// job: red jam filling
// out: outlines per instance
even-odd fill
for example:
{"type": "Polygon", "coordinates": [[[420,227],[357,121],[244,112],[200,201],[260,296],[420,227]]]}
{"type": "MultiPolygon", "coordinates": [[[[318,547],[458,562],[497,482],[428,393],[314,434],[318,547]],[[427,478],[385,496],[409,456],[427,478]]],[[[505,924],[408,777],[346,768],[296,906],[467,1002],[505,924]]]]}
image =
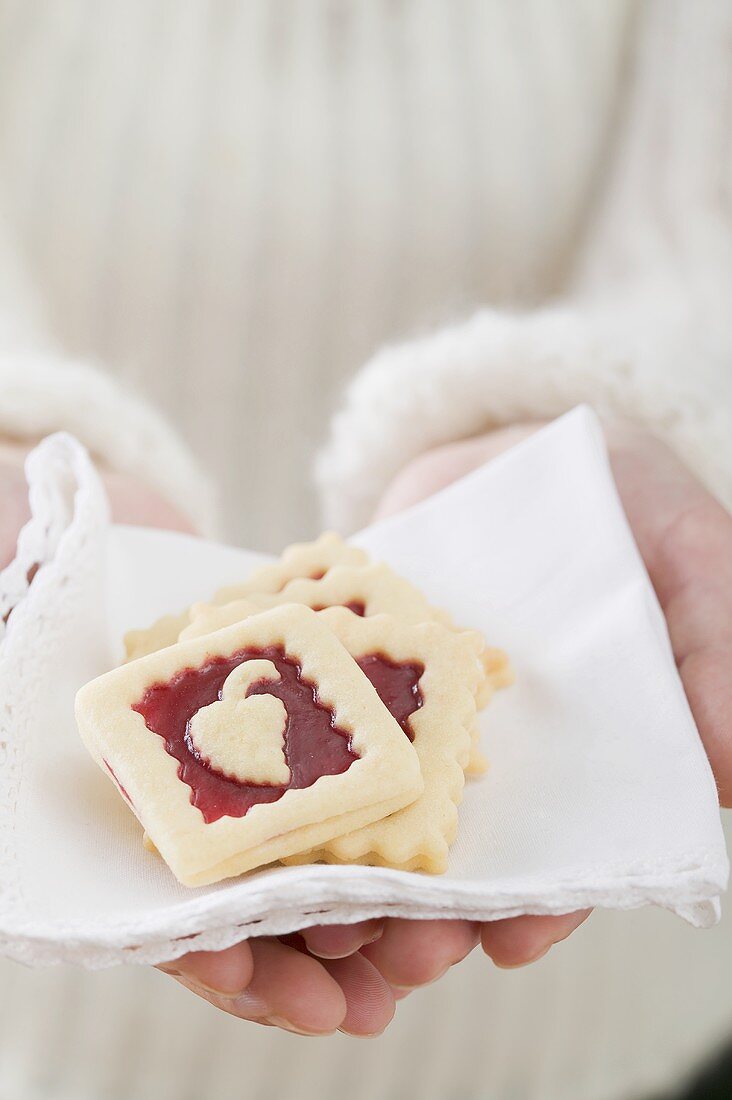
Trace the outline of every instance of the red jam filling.
{"type": "Polygon", "coordinates": [[[333,606],[343,606],[359,617],[364,617],[366,614],[366,605],[361,601],[354,600],[341,605],[326,604],[314,607],[313,610],[317,612],[326,610],[333,606]]]}
{"type": "Polygon", "coordinates": [[[128,793],[120,781],[109,763],[106,759],[102,759],[104,764],[119,790],[131,807],[133,805],[132,801],[128,793]]]}
{"type": "Polygon", "coordinates": [[[357,662],[376,690],[381,700],[400,725],[411,742],[415,738],[409,720],[410,716],[423,705],[423,699],[419,687],[419,681],[424,672],[424,667],[418,664],[396,663],[379,654],[373,654],[360,658],[357,662]]]}
{"type": "MultiPolygon", "coordinates": [[[[230,657],[216,657],[200,668],[185,669],[167,683],[154,684],[132,709],[142,715],[148,729],[162,737],[169,754],[179,761],[178,776],[191,788],[191,801],[201,812],[207,824],[224,816],[243,817],[254,804],[275,802],[288,790],[308,787],[323,775],[344,773],[359,756],[351,749],[349,734],[336,725],[333,711],[318,701],[317,687],[303,679],[301,668],[277,647],[258,650],[243,650],[230,657]],[[282,699],[288,715],[283,748],[291,774],[290,783],[284,786],[245,784],[214,769],[198,755],[189,735],[189,722],[201,708],[219,700],[225,679],[242,661],[261,658],[271,660],[282,679],[252,685],[248,695],[267,693],[282,699]]],[[[396,663],[377,653],[361,658],[357,662],[411,742],[414,736],[408,719],[423,704],[418,682],[425,669],[420,664],[396,663]]],[[[113,774],[124,796],[130,799],[113,774]]]]}
{"type": "Polygon", "coordinates": [[[153,685],[133,708],[142,715],[148,728],[162,737],[167,751],[180,762],[178,775],[191,789],[191,801],[201,812],[207,824],[224,816],[243,817],[255,804],[276,802],[287,790],[309,787],[322,775],[344,773],[359,756],[351,750],[349,734],[336,725],[333,711],[318,701],[317,686],[303,679],[300,667],[279,649],[274,647],[258,650],[243,650],[230,657],[216,657],[200,668],[183,670],[169,682],[153,685]],[[190,740],[188,726],[191,719],[200,709],[219,699],[224,682],[233,669],[246,660],[262,658],[273,662],[282,679],[253,685],[247,695],[266,693],[282,699],[288,715],[284,739],[285,758],[292,774],[287,786],[244,784],[215,770],[198,756],[190,740]]]}

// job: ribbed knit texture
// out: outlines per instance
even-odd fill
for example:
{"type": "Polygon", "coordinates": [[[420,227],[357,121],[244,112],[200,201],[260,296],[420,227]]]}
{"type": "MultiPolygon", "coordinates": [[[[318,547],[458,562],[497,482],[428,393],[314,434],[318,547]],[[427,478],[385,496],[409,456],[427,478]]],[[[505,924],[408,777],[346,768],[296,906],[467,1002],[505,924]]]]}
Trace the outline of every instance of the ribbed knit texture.
{"type": "MultiPolygon", "coordinates": [[[[530,306],[565,289],[581,242],[587,256],[572,288],[571,310],[592,311],[593,340],[614,329],[599,319],[614,276],[658,270],[670,224],[683,261],[713,250],[723,268],[729,200],[729,65],[726,2],[656,3],[639,23],[633,5],[603,0],[290,0],[193,0],[0,0],[0,181],[51,339],[64,355],[99,361],[169,414],[224,491],[224,519],[229,537],[271,550],[317,529],[308,465],[345,381],[379,345],[463,317],[477,306],[530,306]],[[705,63],[690,97],[683,50],[702,50],[705,63]],[[645,84],[639,114],[627,115],[630,66],[645,84]],[[705,219],[692,227],[684,213],[688,197],[704,196],[705,219]],[[649,116],[672,120],[649,148],[649,116]],[[610,178],[602,219],[595,216],[601,181],[610,178]],[[672,112],[668,113],[669,58],[675,58],[672,112]],[[641,182],[645,203],[633,220],[630,212],[641,182]]],[[[597,914],[573,939],[524,972],[498,973],[478,954],[434,987],[405,1000],[388,1035],[371,1045],[341,1037],[316,1043],[227,1020],[157,974],[132,969],[92,975],[0,967],[0,1095],[27,1100],[270,1100],[407,1100],[637,1100],[677,1080],[730,1032],[729,926],[697,934],[664,913],[597,914]]],[[[6,347],[23,345],[24,307],[5,316],[6,347]]],[[[14,263],[0,252],[0,294],[20,285],[14,263]]]]}
{"type": "Polygon", "coordinates": [[[100,361],[171,416],[223,492],[223,527],[228,535],[257,548],[276,548],[317,528],[310,462],[347,377],[383,342],[462,315],[481,302],[535,301],[559,285],[579,236],[608,145],[627,26],[627,4],[592,0],[470,0],[233,2],[0,0],[0,187],[54,336],[73,358],[100,361]]]}
{"type": "Polygon", "coordinates": [[[673,448],[725,504],[732,508],[732,341],[729,305],[732,295],[732,90],[730,83],[732,8],[707,0],[703,4],[658,3],[645,6],[637,23],[633,70],[618,119],[613,156],[571,280],[557,303],[521,313],[486,308],[467,321],[378,352],[349,388],[318,466],[328,523],[350,531],[367,522],[387,484],[407,462],[429,448],[500,425],[558,415],[580,402],[590,402],[604,417],[625,416],[651,428],[673,448]]]}

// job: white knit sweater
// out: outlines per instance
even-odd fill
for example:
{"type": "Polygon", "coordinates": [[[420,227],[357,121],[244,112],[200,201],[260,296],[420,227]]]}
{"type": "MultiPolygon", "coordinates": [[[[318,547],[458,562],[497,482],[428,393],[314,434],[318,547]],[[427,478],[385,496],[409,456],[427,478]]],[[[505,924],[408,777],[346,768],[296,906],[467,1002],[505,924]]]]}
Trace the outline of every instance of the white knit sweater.
{"type": "Polygon", "coordinates": [[[379,352],[352,383],[317,467],[329,522],[349,530],[366,522],[387,483],[405,463],[427,448],[518,420],[552,417],[585,400],[607,416],[627,416],[648,426],[671,445],[728,506],[732,507],[732,150],[732,98],[730,91],[732,12],[725,3],[657,4],[642,12],[635,58],[635,77],[628,91],[602,193],[569,287],[557,304],[520,313],[483,309],[466,322],[379,352]]]}
{"type": "MultiPolygon", "coordinates": [[[[553,415],[584,399],[606,413],[632,416],[663,435],[728,504],[732,504],[732,174],[731,9],[726,0],[653,0],[646,4],[600,0],[359,0],[336,6],[321,0],[174,3],[0,0],[0,182],[5,194],[0,246],[0,431],[31,438],[59,426],[72,430],[111,465],[146,477],[202,524],[211,521],[212,495],[188,449],[144,397],[160,403],[222,487],[227,534],[270,549],[316,525],[303,471],[341,382],[374,347],[451,319],[449,327],[382,350],[351,383],[317,466],[328,522],[349,530],[366,520],[384,486],[404,462],[431,446],[522,417],[553,415]]],[[[524,973],[498,974],[477,956],[435,987],[404,1002],[388,1035],[371,1046],[337,1038],[324,1045],[237,1025],[148,972],[34,974],[4,964],[0,1004],[0,1094],[30,1099],[123,1100],[252,1097],[460,1100],[636,1100],[678,1081],[732,1031],[728,978],[732,945],[728,920],[711,933],[693,933],[663,913],[596,914],[577,936],[524,973]]]]}

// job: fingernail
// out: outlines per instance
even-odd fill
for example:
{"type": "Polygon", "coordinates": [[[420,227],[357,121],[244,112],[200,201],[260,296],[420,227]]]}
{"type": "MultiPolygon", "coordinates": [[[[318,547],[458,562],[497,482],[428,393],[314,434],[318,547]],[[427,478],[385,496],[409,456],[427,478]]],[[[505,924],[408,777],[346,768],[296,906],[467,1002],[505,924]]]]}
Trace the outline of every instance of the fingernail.
{"type": "Polygon", "coordinates": [[[358,948],[344,952],[339,952],[335,953],[323,951],[322,949],[315,950],[315,949],[308,948],[309,954],[315,958],[324,960],[325,961],[336,961],[346,958],[348,958],[357,952],[358,948]]]}
{"type": "Polygon", "coordinates": [[[328,961],[333,961],[338,960],[352,956],[363,947],[370,945],[380,939],[383,934],[383,925],[379,925],[368,937],[353,945],[348,947],[348,949],[335,952],[328,951],[318,947],[313,947],[307,944],[308,952],[315,957],[328,961]]]}
{"type": "Polygon", "coordinates": [[[391,986],[392,991],[395,1001],[399,1001],[405,998],[418,987],[409,987],[391,986]]]}
{"type": "MultiPolygon", "coordinates": [[[[197,976],[191,976],[184,973],[179,976],[204,991],[212,995],[230,1000],[237,1000],[248,995],[240,989],[233,990],[231,989],[222,989],[203,981],[197,976]]],[[[259,998],[254,999],[259,1003],[259,998]]]]}
{"type": "Polygon", "coordinates": [[[298,1035],[309,1037],[325,1037],[334,1033],[333,1030],[323,1031],[301,1029],[284,1018],[276,1016],[270,1016],[265,1019],[262,1022],[279,1028],[298,1035]]]}
{"type": "Polygon", "coordinates": [[[366,941],[358,946],[354,946],[346,951],[341,951],[336,953],[328,952],[321,950],[315,950],[309,949],[309,953],[314,957],[326,961],[338,961],[349,958],[355,955],[360,949],[373,941],[366,941]]]}
{"type": "Polygon", "coordinates": [[[182,972],[174,967],[162,964],[158,964],[157,969],[166,974],[172,976],[177,977],[181,976],[182,972]]]}
{"type": "Polygon", "coordinates": [[[263,1017],[267,1017],[271,1010],[270,1005],[260,996],[252,992],[246,990],[235,995],[224,995],[234,1002],[237,1012],[243,1015],[256,1019],[263,1017]]]}
{"type": "Polygon", "coordinates": [[[538,961],[548,953],[553,944],[549,944],[540,950],[535,954],[529,958],[517,963],[509,964],[496,962],[496,960],[493,960],[495,966],[501,969],[508,970],[518,969],[532,964],[538,961]]]}
{"type": "Polygon", "coordinates": [[[448,964],[436,975],[431,979],[416,986],[411,986],[401,985],[393,983],[389,983],[393,991],[398,991],[404,993],[408,993],[420,988],[424,988],[441,980],[450,969],[453,964],[448,964]]]}
{"type": "Polygon", "coordinates": [[[181,982],[195,992],[206,994],[231,1002],[239,1014],[256,1018],[264,1016],[270,1011],[270,1006],[259,996],[247,990],[241,991],[222,990],[191,976],[182,973],[178,977],[181,982]]]}
{"type": "Polygon", "coordinates": [[[339,1027],[338,1030],[342,1034],[359,1039],[376,1039],[383,1035],[386,1028],[383,1028],[377,1032],[367,1033],[356,1033],[348,1031],[345,1027],[339,1027]]]}

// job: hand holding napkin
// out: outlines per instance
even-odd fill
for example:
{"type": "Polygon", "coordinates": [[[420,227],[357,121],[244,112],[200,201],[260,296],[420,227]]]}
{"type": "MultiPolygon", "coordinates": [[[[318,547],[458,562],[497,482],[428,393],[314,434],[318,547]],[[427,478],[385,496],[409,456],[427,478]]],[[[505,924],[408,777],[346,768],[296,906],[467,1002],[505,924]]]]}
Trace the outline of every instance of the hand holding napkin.
{"type": "Polygon", "coordinates": [[[591,412],[580,408],[431,499],[360,534],[355,541],[418,584],[432,601],[509,652],[518,676],[515,687],[495,698],[482,717],[483,748],[492,763],[488,775],[467,785],[448,873],[440,878],[363,866],[274,868],[213,887],[190,891],[178,885],[162,861],[141,846],[139,825],[86,755],[74,726],[73,697],[80,684],[120,660],[122,633],[243,578],[263,557],[176,534],[108,526],[103,492],[84,450],[70,436],[54,436],[39,447],[28,464],[34,517],[22,539],[19,560],[0,577],[0,599],[15,607],[0,645],[3,761],[0,765],[0,944],[4,953],[31,963],[72,961],[91,967],[125,961],[158,962],[192,949],[221,948],[248,935],[280,934],[310,923],[350,922],[377,915],[487,919],[527,913],[558,913],[592,905],[620,908],[660,904],[700,927],[715,922],[728,871],[714,782],[674,665],[664,621],[617,498],[598,422],[591,412]],[[35,557],[41,566],[31,586],[22,582],[35,557]]]}

